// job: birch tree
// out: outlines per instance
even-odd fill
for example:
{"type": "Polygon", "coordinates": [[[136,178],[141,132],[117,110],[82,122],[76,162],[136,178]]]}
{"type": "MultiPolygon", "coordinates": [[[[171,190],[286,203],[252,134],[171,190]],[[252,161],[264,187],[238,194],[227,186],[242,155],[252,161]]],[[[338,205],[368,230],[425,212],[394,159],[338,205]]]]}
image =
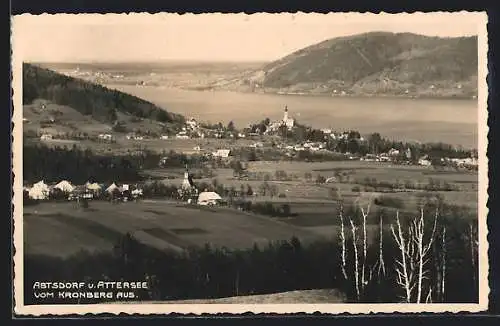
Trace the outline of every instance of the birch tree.
{"type": "Polygon", "coordinates": [[[400,257],[396,260],[397,284],[404,290],[405,296],[404,298],[407,303],[415,302],[414,303],[430,302],[432,298],[432,286],[424,285],[429,278],[430,271],[428,267],[430,257],[429,252],[432,247],[435,237],[437,222],[437,210],[435,215],[432,230],[427,238],[426,233],[425,222],[423,208],[419,216],[411,221],[407,232],[403,232],[398,211],[396,215],[396,221],[397,231],[392,224],[391,229],[393,237],[397,244],[400,252],[400,257]]]}

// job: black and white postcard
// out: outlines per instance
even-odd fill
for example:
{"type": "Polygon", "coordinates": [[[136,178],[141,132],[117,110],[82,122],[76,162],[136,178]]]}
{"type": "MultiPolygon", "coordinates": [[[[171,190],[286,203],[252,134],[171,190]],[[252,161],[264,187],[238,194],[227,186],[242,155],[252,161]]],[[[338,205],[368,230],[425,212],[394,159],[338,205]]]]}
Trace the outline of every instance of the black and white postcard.
{"type": "Polygon", "coordinates": [[[488,309],[487,174],[487,15],[479,12],[403,14],[337,13],[325,14],[134,14],[20,15],[12,17],[14,224],[14,272],[15,312],[20,315],[118,313],[163,314],[264,313],[476,312],[488,309]]]}

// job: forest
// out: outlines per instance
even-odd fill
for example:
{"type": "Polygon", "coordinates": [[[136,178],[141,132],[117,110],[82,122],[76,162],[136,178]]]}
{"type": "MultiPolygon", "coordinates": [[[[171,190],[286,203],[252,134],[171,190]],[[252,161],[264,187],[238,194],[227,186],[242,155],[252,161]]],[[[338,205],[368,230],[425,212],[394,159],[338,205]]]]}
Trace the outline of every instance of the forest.
{"type": "MultiPolygon", "coordinates": [[[[63,258],[34,255],[25,255],[25,304],[58,303],[58,298],[40,300],[35,298],[31,284],[42,280],[83,281],[116,280],[149,282],[149,288],[138,293],[138,300],[171,300],[226,297],[243,295],[264,294],[303,289],[337,289],[344,293],[347,302],[375,303],[379,302],[438,303],[473,303],[478,301],[478,275],[477,224],[464,219],[459,219],[429,204],[411,218],[393,217],[391,221],[381,217],[377,235],[371,242],[366,239],[366,219],[368,212],[362,208],[350,208],[339,212],[340,237],[304,244],[297,238],[241,250],[210,246],[188,248],[184,253],[158,250],[140,243],[129,233],[116,240],[114,250],[110,252],[81,252],[71,257],[63,258]]],[[[93,303],[92,299],[75,299],[73,303],[93,303]]]]}
{"type": "Polygon", "coordinates": [[[48,147],[42,144],[36,145],[24,145],[23,150],[23,176],[25,182],[31,183],[43,180],[47,182],[57,182],[63,180],[69,180],[75,184],[82,184],[88,181],[99,182],[134,182],[143,180],[144,176],[139,173],[143,169],[157,168],[161,158],[166,154],[164,163],[171,167],[184,167],[187,163],[191,166],[196,165],[198,158],[189,157],[172,151],[168,153],[154,153],[146,151],[140,154],[131,153],[126,155],[108,155],[98,154],[89,149],[81,149],[75,145],[70,148],[64,147],[48,147]]]}
{"type": "Polygon", "coordinates": [[[27,63],[23,63],[23,101],[24,105],[32,103],[36,99],[42,99],[49,100],[56,104],[69,106],[81,113],[85,115],[90,115],[95,119],[107,123],[111,123],[116,121],[116,112],[127,113],[140,118],[147,118],[165,123],[183,123],[185,119],[182,115],[171,113],[151,103],[134,96],[110,89],[100,85],[67,76],[27,63]]]}

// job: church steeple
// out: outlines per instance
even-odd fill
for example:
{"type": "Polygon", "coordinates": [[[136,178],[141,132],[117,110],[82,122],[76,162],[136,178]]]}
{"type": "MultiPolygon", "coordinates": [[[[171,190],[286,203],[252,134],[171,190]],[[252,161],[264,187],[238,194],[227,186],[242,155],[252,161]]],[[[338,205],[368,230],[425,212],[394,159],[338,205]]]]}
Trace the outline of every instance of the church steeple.
{"type": "Polygon", "coordinates": [[[185,168],[184,177],[182,184],[182,188],[184,189],[193,187],[192,186],[192,183],[190,178],[189,176],[189,172],[187,164],[186,164],[185,168]]]}
{"type": "Polygon", "coordinates": [[[285,123],[288,119],[288,111],[287,106],[286,104],[284,110],[284,115],[283,120],[285,123]]]}

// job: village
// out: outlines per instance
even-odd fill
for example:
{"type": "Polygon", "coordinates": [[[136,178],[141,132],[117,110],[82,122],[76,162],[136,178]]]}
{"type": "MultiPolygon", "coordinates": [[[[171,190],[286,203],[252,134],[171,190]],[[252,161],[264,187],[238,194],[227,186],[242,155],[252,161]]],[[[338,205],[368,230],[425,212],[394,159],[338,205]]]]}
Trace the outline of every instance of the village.
{"type": "MultiPolygon", "coordinates": [[[[267,118],[259,123],[250,125],[239,132],[231,121],[225,128],[221,123],[213,125],[200,123],[193,118],[187,119],[184,126],[177,132],[173,134],[151,135],[143,132],[117,133],[101,133],[92,138],[97,142],[114,143],[124,140],[138,142],[143,141],[146,146],[149,140],[165,141],[164,148],[168,148],[174,141],[182,147],[182,141],[197,140],[197,145],[191,148],[183,148],[181,152],[188,155],[197,154],[213,158],[228,158],[235,149],[247,148],[252,149],[271,149],[279,153],[283,159],[296,157],[305,153],[342,156],[346,160],[357,160],[371,162],[391,162],[397,164],[414,164],[424,166],[433,166],[431,160],[427,154],[416,157],[409,147],[404,148],[400,142],[399,148],[391,148],[384,152],[374,154],[370,147],[369,140],[355,131],[346,131],[340,132],[327,128],[316,130],[309,127],[299,126],[296,120],[289,116],[288,108],[285,106],[283,118],[272,122],[267,118]],[[223,145],[203,147],[203,139],[208,145],[211,140],[223,140],[222,144],[232,144],[225,147],[223,145]],[[359,153],[364,146],[366,153],[359,153]],[[305,134],[300,137],[296,137],[299,132],[305,134]],[[237,142],[242,139],[246,142],[237,142]]],[[[478,163],[476,154],[469,157],[441,157],[439,164],[477,170],[478,163]]],[[[39,137],[41,142],[49,143],[65,136],[56,134],[42,133],[39,137]]]]}
{"type": "MultiPolygon", "coordinates": [[[[234,127],[224,128],[220,126],[214,129],[202,128],[195,119],[188,119],[182,130],[173,137],[180,141],[194,137],[205,138],[244,138],[255,139],[245,146],[252,151],[269,148],[280,153],[282,158],[291,160],[306,153],[317,154],[331,153],[343,155],[343,160],[352,162],[356,161],[376,164],[415,165],[430,169],[434,165],[451,166],[456,169],[473,170],[478,166],[477,158],[472,157],[462,158],[450,158],[442,157],[437,163],[431,161],[427,155],[423,155],[416,158],[410,148],[404,149],[391,148],[387,151],[379,154],[367,153],[363,155],[351,154],[348,150],[341,153],[332,152],[329,148],[329,141],[344,142],[366,143],[368,141],[357,133],[352,131],[339,133],[326,129],[310,133],[315,140],[295,141],[287,137],[287,132],[292,132],[297,125],[295,120],[289,116],[288,108],[285,106],[283,118],[277,121],[264,121],[260,124],[250,126],[240,133],[234,127]],[[280,136],[280,131],[285,134],[280,136]]],[[[151,191],[145,190],[148,186],[147,182],[130,184],[122,183],[118,180],[109,184],[104,184],[89,181],[83,185],[74,185],[71,181],[65,180],[48,184],[42,180],[32,185],[25,185],[24,189],[25,199],[34,201],[43,200],[71,200],[86,202],[90,200],[108,200],[112,202],[136,200],[152,195],[151,191]]],[[[167,197],[190,204],[205,206],[223,205],[227,200],[228,193],[218,193],[214,187],[198,189],[193,180],[193,176],[186,165],[181,184],[174,186],[167,197]]],[[[219,148],[214,151],[204,150],[198,145],[191,151],[183,154],[197,154],[209,160],[224,160],[227,166],[239,166],[235,174],[240,180],[245,177],[248,181],[248,172],[241,162],[241,155],[238,155],[238,148],[219,148]]],[[[169,168],[168,163],[169,156],[160,159],[157,165],[161,168],[169,168]]],[[[143,140],[145,137],[134,134],[126,134],[127,139],[143,140]]],[[[317,183],[328,183],[337,181],[335,177],[327,177],[317,183]]],[[[109,141],[113,139],[112,134],[101,134],[98,138],[109,141]]],[[[230,196],[243,197],[246,191],[236,192],[232,190],[230,196]]],[[[252,191],[252,196],[258,196],[260,191],[252,191]]],[[[46,135],[42,135],[43,140],[51,139],[46,135]]],[[[170,136],[164,135],[161,139],[167,140],[170,136]]],[[[264,189],[260,195],[266,195],[264,189]]]]}

